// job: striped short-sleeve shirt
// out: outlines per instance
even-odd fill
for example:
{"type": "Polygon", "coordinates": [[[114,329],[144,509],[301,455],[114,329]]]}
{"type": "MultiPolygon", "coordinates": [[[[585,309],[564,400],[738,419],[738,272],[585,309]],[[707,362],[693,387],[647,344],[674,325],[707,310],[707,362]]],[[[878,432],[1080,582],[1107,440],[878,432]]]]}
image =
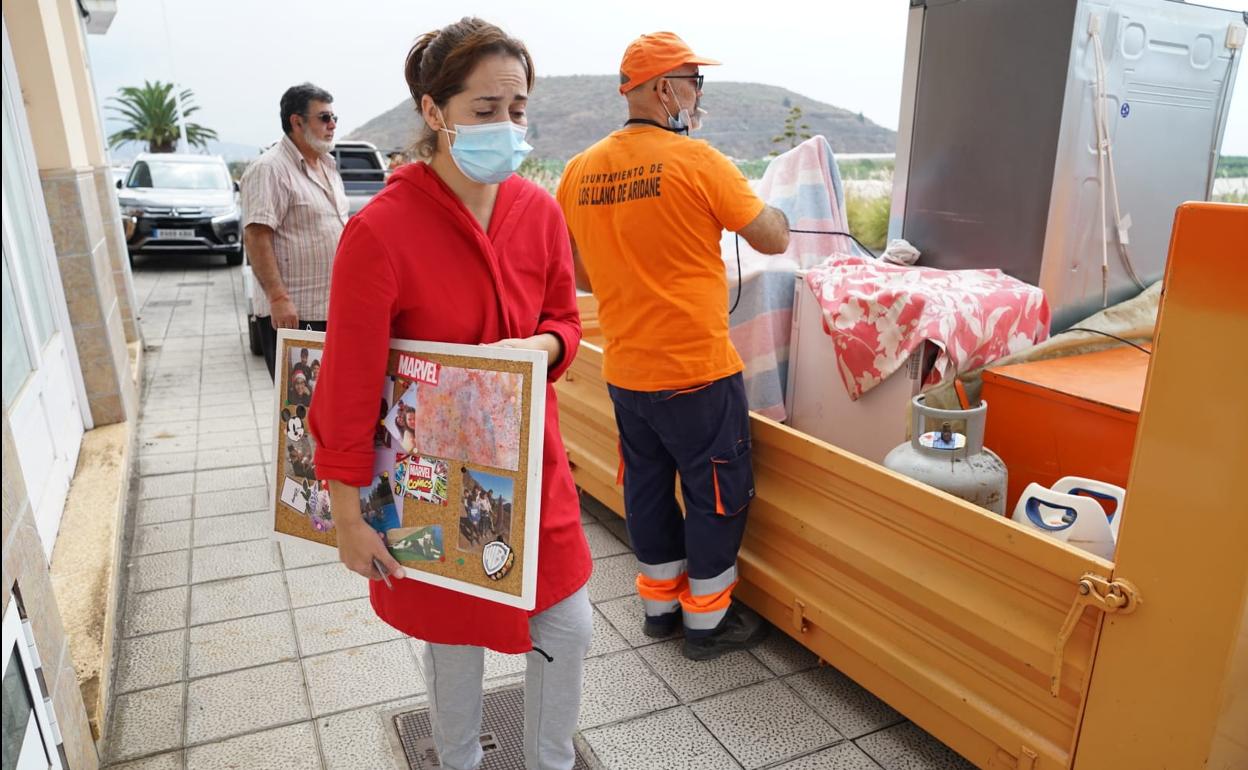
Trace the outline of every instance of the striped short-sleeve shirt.
{"type": "MultiPolygon", "coordinates": [[[[279,272],[301,321],[324,321],[327,317],[333,256],[348,216],[348,199],[334,159],[328,153],[320,157],[317,169],[311,169],[290,136],[285,136],[249,166],[240,181],[244,223],[265,225],[274,231],[273,246],[279,272]]],[[[254,312],[262,317],[269,314],[269,303],[261,290],[254,299],[254,312]]]]}

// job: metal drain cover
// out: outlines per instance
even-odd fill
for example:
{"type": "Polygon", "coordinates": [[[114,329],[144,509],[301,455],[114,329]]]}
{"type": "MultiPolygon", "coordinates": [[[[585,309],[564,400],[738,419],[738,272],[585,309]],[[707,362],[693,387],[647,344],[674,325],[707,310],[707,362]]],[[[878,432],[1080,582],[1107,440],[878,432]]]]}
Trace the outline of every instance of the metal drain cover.
{"type": "Polygon", "coordinates": [[[188,299],[181,300],[154,300],[146,302],[144,307],[171,307],[191,305],[193,301],[188,299]]]}
{"type": "MultiPolygon", "coordinates": [[[[479,770],[517,770],[524,767],[523,727],[524,694],[522,686],[514,686],[485,693],[483,700],[482,734],[480,738],[484,754],[479,770]]],[[[425,708],[395,714],[393,719],[408,767],[412,770],[437,770],[441,768],[433,742],[429,708],[425,708]]],[[[585,759],[581,746],[577,744],[574,770],[592,770],[593,766],[585,759]]]]}
{"type": "Polygon", "coordinates": [[[214,285],[214,281],[209,280],[203,281],[179,282],[175,285],[179,287],[191,287],[210,286],[214,285]]]}

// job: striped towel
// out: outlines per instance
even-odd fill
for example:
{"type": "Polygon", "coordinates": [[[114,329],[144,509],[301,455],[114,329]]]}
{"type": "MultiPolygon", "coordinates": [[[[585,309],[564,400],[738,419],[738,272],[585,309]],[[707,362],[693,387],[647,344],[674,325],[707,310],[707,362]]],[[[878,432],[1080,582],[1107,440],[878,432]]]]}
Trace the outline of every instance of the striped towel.
{"type": "MultiPolygon", "coordinates": [[[[761,255],[740,240],[741,280],[737,281],[736,236],[726,232],[720,247],[729,279],[729,307],[737,298],[737,286],[741,286],[741,301],[730,317],[730,337],[745,363],[745,386],[751,409],[780,422],[787,417],[784,409],[795,277],[796,272],[819,264],[832,254],[861,254],[857,246],[847,237],[793,233],[788,249],[781,255],[761,255]]],[[[832,148],[824,136],[815,136],[771,161],[757,190],[762,200],[785,213],[793,230],[847,231],[843,189],[832,148]]]]}

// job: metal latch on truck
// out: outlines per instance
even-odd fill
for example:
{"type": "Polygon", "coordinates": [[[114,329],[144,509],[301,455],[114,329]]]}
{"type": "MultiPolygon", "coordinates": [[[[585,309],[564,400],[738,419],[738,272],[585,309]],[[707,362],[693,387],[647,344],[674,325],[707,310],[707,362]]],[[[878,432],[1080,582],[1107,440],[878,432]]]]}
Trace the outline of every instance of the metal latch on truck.
{"type": "Polygon", "coordinates": [[[1131,614],[1143,601],[1133,583],[1120,579],[1111,580],[1095,573],[1085,573],[1078,582],[1076,597],[1062,625],[1055,642],[1053,666],[1051,672],[1051,694],[1056,698],[1060,692],[1060,682],[1065,648],[1086,607],[1092,607],[1108,614],[1131,614]]]}

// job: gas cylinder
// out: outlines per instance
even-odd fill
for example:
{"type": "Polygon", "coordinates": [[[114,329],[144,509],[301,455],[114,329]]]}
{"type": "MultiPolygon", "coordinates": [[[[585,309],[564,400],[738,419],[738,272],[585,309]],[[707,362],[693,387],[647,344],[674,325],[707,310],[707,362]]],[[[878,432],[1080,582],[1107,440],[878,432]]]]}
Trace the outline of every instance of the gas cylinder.
{"type": "Polygon", "coordinates": [[[1060,479],[1049,488],[1034,482],[1028,485],[1020,497],[1012,516],[1013,520],[1051,537],[1113,561],[1125,494],[1123,488],[1108,483],[1082,477],[1068,476],[1060,479]],[[1100,501],[1112,503],[1114,508],[1107,514],[1100,501]]]}
{"type": "Polygon", "coordinates": [[[923,394],[912,399],[912,432],[910,441],[894,448],[884,459],[884,466],[998,514],[1005,515],[1007,475],[1006,466],[997,455],[983,446],[988,402],[981,401],[978,406],[964,410],[946,410],[926,407],[923,394]],[[956,423],[964,423],[965,433],[955,432],[953,428],[956,423]],[[928,430],[928,420],[939,427],[935,430],[928,430]]]}

